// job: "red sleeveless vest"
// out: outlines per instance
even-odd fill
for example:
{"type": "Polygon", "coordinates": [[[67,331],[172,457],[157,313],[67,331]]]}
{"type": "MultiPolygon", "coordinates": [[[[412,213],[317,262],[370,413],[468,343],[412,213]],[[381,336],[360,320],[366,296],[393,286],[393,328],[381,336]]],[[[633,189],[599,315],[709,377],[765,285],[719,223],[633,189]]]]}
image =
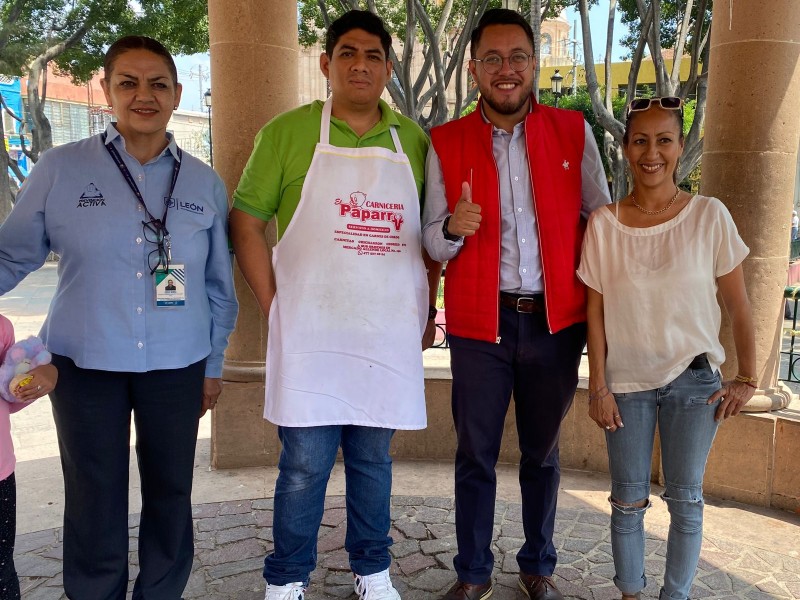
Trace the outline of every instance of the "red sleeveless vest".
{"type": "MultiPolygon", "coordinates": [[[[498,174],[493,154],[492,137],[493,125],[483,120],[480,104],[472,114],[431,130],[432,143],[441,163],[449,209],[451,214],[461,194],[461,184],[472,176],[472,199],[482,207],[480,228],[474,236],[466,238],[459,254],[447,263],[445,285],[446,328],[455,335],[492,342],[497,342],[499,322],[499,285],[501,225],[498,174]]],[[[586,291],[575,274],[579,264],[585,221],[581,216],[581,166],[585,139],[583,114],[540,105],[532,98],[532,109],[525,119],[525,136],[533,194],[532,202],[538,231],[543,272],[547,322],[551,334],[585,319],[586,291]]]]}

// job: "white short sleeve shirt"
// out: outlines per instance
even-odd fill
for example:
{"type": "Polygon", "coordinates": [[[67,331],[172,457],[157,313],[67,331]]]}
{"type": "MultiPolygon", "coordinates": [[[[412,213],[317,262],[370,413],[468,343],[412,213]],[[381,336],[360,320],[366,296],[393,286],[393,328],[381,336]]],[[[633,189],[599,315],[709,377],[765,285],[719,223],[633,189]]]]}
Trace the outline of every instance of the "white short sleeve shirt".
{"type": "Polygon", "coordinates": [[[714,371],[726,360],[724,350],[719,340],[721,313],[716,296],[717,278],[730,272],[744,260],[749,250],[740,237],[728,210],[718,199],[696,195],[671,221],[647,228],[633,228],[620,223],[612,210],[601,206],[589,219],[578,276],[585,284],[603,295],[605,332],[607,344],[606,376],[609,389],[617,394],[663,387],[685,370],[695,356],[705,353],[714,371]]]}

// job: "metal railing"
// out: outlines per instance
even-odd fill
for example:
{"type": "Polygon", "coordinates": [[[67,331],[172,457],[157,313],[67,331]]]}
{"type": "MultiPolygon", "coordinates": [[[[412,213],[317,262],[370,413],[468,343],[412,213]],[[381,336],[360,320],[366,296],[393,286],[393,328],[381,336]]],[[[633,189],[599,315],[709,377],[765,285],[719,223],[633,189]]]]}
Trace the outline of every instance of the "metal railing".
{"type": "MultiPolygon", "coordinates": [[[[796,369],[800,370],[797,366],[798,361],[800,361],[800,331],[797,326],[798,314],[798,302],[800,302],[800,286],[786,286],[784,290],[785,307],[784,318],[791,320],[791,326],[783,329],[781,355],[788,358],[785,377],[781,376],[784,370],[783,361],[781,361],[779,375],[779,379],[783,381],[800,382],[800,373],[796,372],[796,369]],[[783,349],[788,341],[788,349],[783,349]]],[[[793,247],[798,242],[792,242],[793,247]]]]}

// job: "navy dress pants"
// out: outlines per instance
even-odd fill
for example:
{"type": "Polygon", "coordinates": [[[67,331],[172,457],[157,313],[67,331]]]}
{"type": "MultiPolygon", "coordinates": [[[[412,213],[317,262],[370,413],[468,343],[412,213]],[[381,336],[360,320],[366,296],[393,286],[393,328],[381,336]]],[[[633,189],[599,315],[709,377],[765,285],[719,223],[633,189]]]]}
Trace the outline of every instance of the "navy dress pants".
{"type": "Polygon", "coordinates": [[[517,556],[520,570],[528,574],[551,576],[556,564],[556,551],[552,541],[560,476],[558,444],[561,423],[572,403],[578,380],[578,368],[586,336],[586,326],[582,322],[550,335],[544,313],[523,314],[509,308],[500,307],[500,343],[492,343],[450,335],[452,382],[452,407],[457,439],[455,471],[456,525],[458,549],[454,564],[459,580],[469,583],[485,583],[491,576],[495,560],[491,549],[495,508],[496,482],[495,468],[499,454],[506,415],[513,392],[521,458],[519,472],[522,500],[522,513],[525,542],[517,556]]]}
{"type": "Polygon", "coordinates": [[[54,354],[53,363],[60,372],[56,388],[50,395],[58,437],[65,487],[63,558],[64,589],[68,598],[76,600],[125,600],[128,585],[129,541],[128,507],[131,413],[135,421],[137,461],[141,480],[142,509],[138,537],[139,570],[132,594],[135,600],[179,600],[190,575],[193,556],[193,537],[191,507],[192,476],[206,360],[184,368],[135,373],[80,369],[68,358],[54,354]]]}
{"type": "Polygon", "coordinates": [[[16,530],[16,492],[15,475],[13,472],[0,482],[0,600],[20,600],[20,586],[13,558],[16,530]]]}

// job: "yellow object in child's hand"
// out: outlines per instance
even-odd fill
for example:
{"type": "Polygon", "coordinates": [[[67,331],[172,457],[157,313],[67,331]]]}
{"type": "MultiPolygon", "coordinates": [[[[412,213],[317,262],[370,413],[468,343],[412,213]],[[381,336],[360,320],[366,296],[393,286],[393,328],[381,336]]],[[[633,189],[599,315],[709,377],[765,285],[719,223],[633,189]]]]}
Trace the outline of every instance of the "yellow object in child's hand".
{"type": "Polygon", "coordinates": [[[14,377],[9,384],[9,389],[16,397],[21,392],[23,387],[27,386],[29,384],[33,381],[33,376],[28,374],[22,374],[14,377]]]}

